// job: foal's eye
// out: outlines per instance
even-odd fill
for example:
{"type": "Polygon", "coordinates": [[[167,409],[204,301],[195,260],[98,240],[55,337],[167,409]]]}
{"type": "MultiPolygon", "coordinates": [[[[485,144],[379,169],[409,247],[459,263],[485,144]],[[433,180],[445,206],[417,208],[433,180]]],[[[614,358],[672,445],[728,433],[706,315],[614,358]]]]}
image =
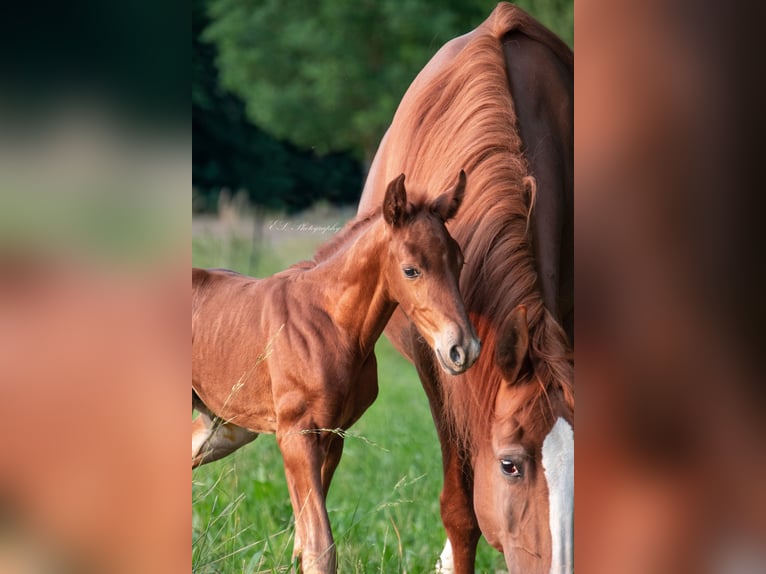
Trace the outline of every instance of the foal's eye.
{"type": "Polygon", "coordinates": [[[412,279],[416,278],[420,275],[420,271],[417,269],[413,267],[406,267],[402,269],[405,276],[406,278],[412,279]]]}
{"type": "Polygon", "coordinates": [[[519,478],[523,476],[521,471],[517,464],[513,460],[509,459],[500,459],[501,469],[504,474],[509,477],[515,478],[519,478]]]}

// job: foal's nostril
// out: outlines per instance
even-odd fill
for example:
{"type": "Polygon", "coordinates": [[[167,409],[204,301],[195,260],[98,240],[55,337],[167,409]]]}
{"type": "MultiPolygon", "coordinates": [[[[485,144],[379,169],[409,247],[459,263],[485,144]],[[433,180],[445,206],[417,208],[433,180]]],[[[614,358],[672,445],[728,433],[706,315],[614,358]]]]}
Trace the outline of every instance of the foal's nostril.
{"type": "Polygon", "coordinates": [[[455,345],[451,347],[449,352],[450,358],[455,365],[459,367],[463,365],[465,361],[465,353],[464,349],[460,346],[455,345]]]}

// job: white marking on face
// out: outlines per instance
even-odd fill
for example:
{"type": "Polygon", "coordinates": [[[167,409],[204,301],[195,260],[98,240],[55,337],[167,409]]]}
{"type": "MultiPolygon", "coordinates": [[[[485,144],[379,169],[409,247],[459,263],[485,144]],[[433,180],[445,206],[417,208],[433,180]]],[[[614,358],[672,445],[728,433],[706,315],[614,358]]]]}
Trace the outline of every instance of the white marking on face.
{"type": "Polygon", "coordinates": [[[573,428],[560,416],[543,442],[542,453],[542,463],[549,493],[549,522],[552,547],[551,574],[568,574],[573,572],[573,515],[574,493],[574,445],[573,428]]]}
{"type": "Polygon", "coordinates": [[[437,574],[453,574],[454,570],[453,553],[450,541],[447,540],[444,548],[437,562],[435,570],[437,574]]]}

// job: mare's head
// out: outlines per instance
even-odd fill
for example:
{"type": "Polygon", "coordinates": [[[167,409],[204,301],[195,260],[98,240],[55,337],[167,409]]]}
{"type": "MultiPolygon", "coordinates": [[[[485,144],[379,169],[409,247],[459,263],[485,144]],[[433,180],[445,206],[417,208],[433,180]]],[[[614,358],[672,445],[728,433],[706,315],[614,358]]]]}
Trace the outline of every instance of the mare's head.
{"type": "Polygon", "coordinates": [[[502,380],[492,401],[491,417],[487,415],[487,430],[474,446],[474,506],[482,533],[490,544],[504,553],[509,573],[568,573],[573,571],[574,438],[573,433],[574,406],[571,391],[571,364],[563,361],[558,365],[534,357],[531,348],[541,342],[531,340],[528,328],[526,307],[519,305],[504,321],[498,333],[494,365],[502,374],[502,380]],[[542,368],[534,362],[543,362],[542,368]]]}
{"type": "Polygon", "coordinates": [[[461,171],[456,185],[430,202],[418,204],[408,202],[403,173],[388,185],[383,205],[383,217],[390,234],[385,273],[390,293],[435,353],[442,368],[450,374],[461,374],[472,365],[479,356],[480,343],[468,318],[458,286],[459,277],[463,264],[463,256],[459,246],[446,229],[445,222],[455,216],[463,199],[467,176],[461,171]]]}

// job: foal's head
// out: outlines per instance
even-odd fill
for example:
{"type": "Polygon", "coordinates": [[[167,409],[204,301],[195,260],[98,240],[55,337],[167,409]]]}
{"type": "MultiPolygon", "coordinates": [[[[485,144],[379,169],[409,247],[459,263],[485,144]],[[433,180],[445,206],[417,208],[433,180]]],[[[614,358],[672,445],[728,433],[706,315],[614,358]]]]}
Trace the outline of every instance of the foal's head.
{"type": "Polygon", "coordinates": [[[390,234],[385,273],[390,293],[435,353],[442,368],[450,374],[461,374],[472,365],[479,355],[480,343],[468,318],[458,286],[458,280],[463,264],[463,256],[459,246],[446,229],[445,222],[455,216],[462,201],[466,183],[465,173],[461,171],[456,185],[429,203],[417,205],[408,202],[403,173],[388,185],[383,205],[383,216],[390,234]]]}

